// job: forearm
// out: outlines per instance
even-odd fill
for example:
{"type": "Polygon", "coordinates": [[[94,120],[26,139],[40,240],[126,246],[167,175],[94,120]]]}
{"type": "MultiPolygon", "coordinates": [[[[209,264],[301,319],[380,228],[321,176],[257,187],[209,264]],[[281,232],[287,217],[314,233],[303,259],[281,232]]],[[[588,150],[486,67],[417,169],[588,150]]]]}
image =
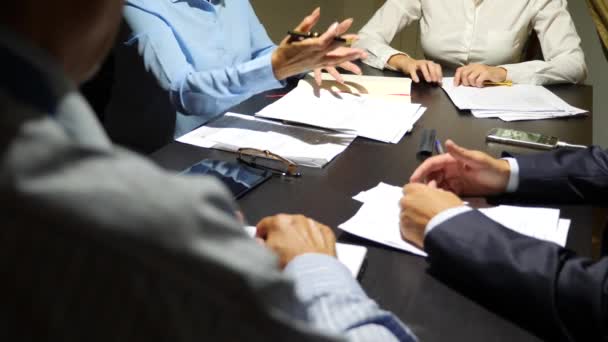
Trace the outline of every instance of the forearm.
{"type": "Polygon", "coordinates": [[[533,328],[551,340],[563,340],[568,336],[577,340],[601,340],[607,336],[606,326],[608,309],[606,285],[608,274],[608,258],[594,264],[589,260],[581,258],[555,244],[528,237],[510,230],[491,220],[476,210],[452,218],[430,232],[425,241],[425,248],[429,255],[428,260],[434,273],[500,312],[510,316],[533,328]]]}
{"type": "Polygon", "coordinates": [[[179,77],[170,90],[173,103],[184,114],[214,116],[221,113],[252,96],[268,90],[283,87],[286,83],[276,80],[271,61],[272,54],[268,53],[250,61],[241,64],[220,69],[201,71],[189,70],[179,77]]]}
{"type": "Polygon", "coordinates": [[[432,272],[445,282],[499,312],[519,319],[523,324],[536,327],[541,331],[558,332],[561,324],[557,318],[554,300],[555,282],[559,268],[559,259],[556,255],[558,246],[530,238],[505,228],[477,211],[473,210],[455,217],[437,226],[426,236],[425,247],[432,272]]]}
{"type": "Polygon", "coordinates": [[[316,254],[307,254],[294,259],[285,269],[285,273],[294,280],[297,294],[312,324],[321,330],[344,336],[353,341],[363,340],[404,341],[416,341],[409,330],[392,314],[380,309],[374,301],[369,299],[349,271],[338,261],[332,257],[316,254]]]}
{"type": "Polygon", "coordinates": [[[605,203],[608,195],[608,154],[597,147],[592,147],[584,150],[560,149],[544,153],[521,156],[516,157],[519,168],[519,177],[517,189],[515,195],[548,200],[557,200],[561,202],[578,203],[605,203]]]}
{"type": "Polygon", "coordinates": [[[392,56],[399,55],[404,53],[391,47],[390,44],[398,32],[414,21],[420,18],[421,12],[420,1],[416,0],[406,2],[389,0],[377,11],[367,24],[363,27],[359,33],[360,40],[354,46],[368,51],[368,58],[362,61],[373,67],[380,69],[384,69],[392,56]]]}
{"type": "Polygon", "coordinates": [[[587,70],[582,51],[575,51],[549,61],[536,60],[514,64],[500,65],[507,70],[507,79],[515,83],[522,84],[545,85],[563,83],[570,83],[577,84],[583,82],[587,75],[587,70]]]}

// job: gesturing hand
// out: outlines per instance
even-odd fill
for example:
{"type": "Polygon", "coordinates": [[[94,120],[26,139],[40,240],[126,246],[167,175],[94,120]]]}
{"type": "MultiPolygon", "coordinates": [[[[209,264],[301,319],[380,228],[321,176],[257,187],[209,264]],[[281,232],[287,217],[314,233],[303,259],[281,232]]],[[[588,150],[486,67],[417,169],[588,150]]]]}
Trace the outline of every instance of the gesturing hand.
{"type": "MultiPolygon", "coordinates": [[[[288,35],[272,54],[272,64],[275,77],[280,80],[305,72],[316,69],[325,68],[329,68],[331,74],[335,77],[338,72],[332,68],[340,64],[343,68],[360,74],[359,68],[355,65],[347,62],[366,57],[364,50],[346,47],[343,43],[335,41],[334,38],[338,36],[348,39],[356,39],[357,35],[343,35],[352,25],[353,19],[348,19],[340,23],[335,23],[325,32],[317,38],[312,38],[299,41],[294,41],[288,35]]],[[[317,8],[298,25],[295,30],[302,32],[310,32],[320,17],[320,9],[317,8]]],[[[320,85],[320,76],[317,81],[320,85]]]]}
{"type": "Polygon", "coordinates": [[[283,268],[292,260],[300,255],[310,253],[318,253],[336,257],[335,236],[330,228],[311,219],[301,215],[291,215],[281,214],[274,216],[265,218],[258,223],[257,228],[256,237],[263,240],[266,246],[276,253],[279,257],[281,269],[283,268]]]}
{"type": "Polygon", "coordinates": [[[457,69],[454,78],[454,86],[465,85],[463,86],[483,87],[485,81],[496,82],[505,82],[507,75],[507,70],[501,67],[496,67],[479,64],[470,64],[457,69]]]}
{"type": "Polygon", "coordinates": [[[405,185],[403,190],[404,194],[400,202],[401,211],[400,218],[400,227],[401,235],[403,239],[411,242],[421,248],[424,248],[424,236],[426,227],[428,223],[434,216],[447,209],[462,206],[463,202],[455,194],[436,188],[434,181],[428,185],[417,183],[412,183],[405,185]]]}
{"type": "Polygon", "coordinates": [[[506,189],[510,174],[510,166],[507,161],[494,158],[482,152],[464,149],[448,139],[446,145],[448,153],[433,157],[428,159],[414,171],[410,179],[411,183],[423,183],[435,181],[438,187],[462,196],[482,196],[503,193],[506,189]]]}

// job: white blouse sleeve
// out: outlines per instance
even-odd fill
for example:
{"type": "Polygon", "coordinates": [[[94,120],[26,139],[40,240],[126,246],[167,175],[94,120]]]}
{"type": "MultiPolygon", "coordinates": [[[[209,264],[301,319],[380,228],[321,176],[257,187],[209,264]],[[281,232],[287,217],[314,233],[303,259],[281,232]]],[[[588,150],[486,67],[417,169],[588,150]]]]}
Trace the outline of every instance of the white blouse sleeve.
{"type": "Polygon", "coordinates": [[[374,67],[380,69],[387,67],[387,62],[391,56],[398,54],[407,54],[391,47],[390,44],[396,34],[408,25],[421,18],[421,0],[387,0],[385,4],[377,11],[367,24],[363,27],[359,33],[360,39],[354,46],[364,49],[368,52],[369,57],[362,62],[374,67]]]}
{"type": "Polygon", "coordinates": [[[508,74],[507,78],[515,83],[534,84],[538,85],[560,83],[580,83],[586,78],[587,72],[583,51],[580,46],[581,40],[577,33],[570,15],[567,9],[567,0],[537,0],[535,5],[537,11],[532,23],[534,29],[538,36],[545,61],[532,61],[501,66],[506,69],[508,74]]]}

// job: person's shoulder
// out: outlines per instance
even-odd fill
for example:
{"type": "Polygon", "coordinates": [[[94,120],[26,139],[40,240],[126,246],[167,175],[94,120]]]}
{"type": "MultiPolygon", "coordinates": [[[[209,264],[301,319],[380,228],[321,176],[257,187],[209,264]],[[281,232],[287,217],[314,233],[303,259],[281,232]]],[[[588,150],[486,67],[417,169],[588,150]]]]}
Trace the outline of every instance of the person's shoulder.
{"type": "Polygon", "coordinates": [[[176,2],[172,0],[125,0],[125,5],[134,7],[146,10],[155,11],[168,8],[176,2]]]}

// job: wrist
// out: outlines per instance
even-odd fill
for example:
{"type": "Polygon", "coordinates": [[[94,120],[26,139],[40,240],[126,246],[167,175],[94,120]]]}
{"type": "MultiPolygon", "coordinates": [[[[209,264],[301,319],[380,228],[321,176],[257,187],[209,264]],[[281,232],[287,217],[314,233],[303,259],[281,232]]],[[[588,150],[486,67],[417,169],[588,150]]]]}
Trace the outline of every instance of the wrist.
{"type": "Polygon", "coordinates": [[[506,69],[502,67],[494,67],[496,71],[496,80],[495,78],[494,82],[505,82],[507,79],[507,75],[508,73],[506,69]]]}
{"type": "Polygon", "coordinates": [[[510,162],[504,159],[499,159],[498,162],[498,169],[499,177],[501,181],[499,188],[500,193],[501,192],[506,192],[508,189],[509,181],[511,177],[511,167],[510,162]]]}
{"type": "Polygon", "coordinates": [[[272,69],[275,77],[277,80],[281,81],[289,77],[288,73],[287,72],[284,67],[284,59],[281,52],[279,47],[272,53],[271,60],[272,69]]]}
{"type": "Polygon", "coordinates": [[[411,63],[415,62],[415,60],[409,56],[404,54],[396,54],[392,56],[391,56],[387,62],[388,65],[399,71],[406,73],[409,68],[408,68],[411,63]]]}

